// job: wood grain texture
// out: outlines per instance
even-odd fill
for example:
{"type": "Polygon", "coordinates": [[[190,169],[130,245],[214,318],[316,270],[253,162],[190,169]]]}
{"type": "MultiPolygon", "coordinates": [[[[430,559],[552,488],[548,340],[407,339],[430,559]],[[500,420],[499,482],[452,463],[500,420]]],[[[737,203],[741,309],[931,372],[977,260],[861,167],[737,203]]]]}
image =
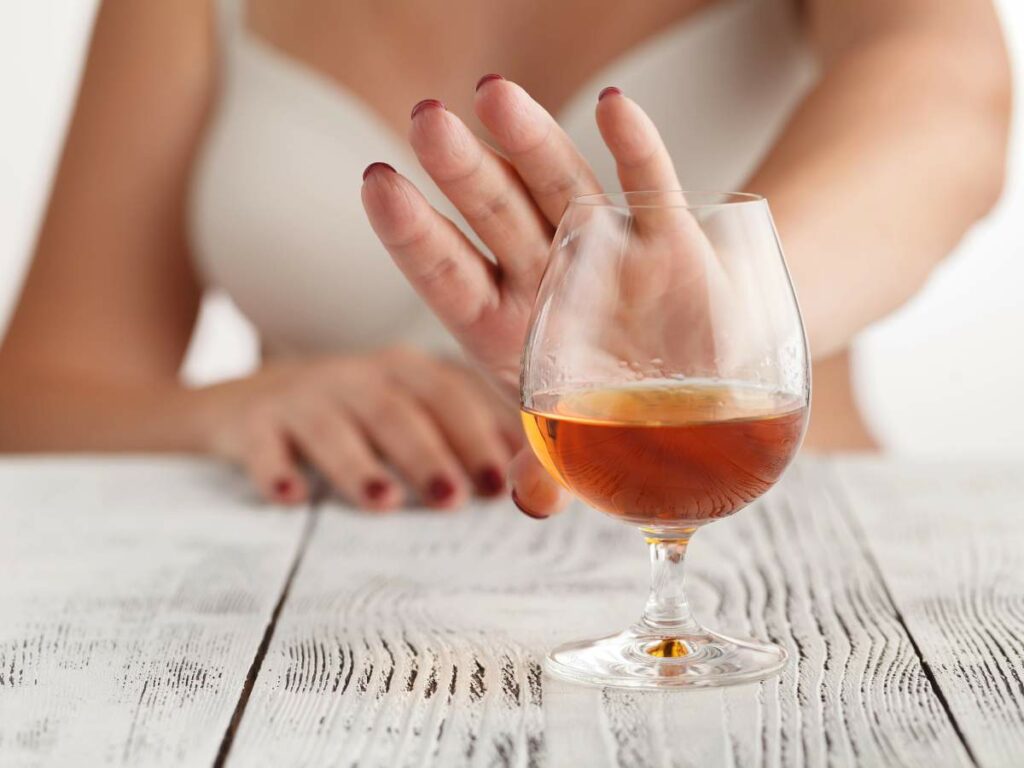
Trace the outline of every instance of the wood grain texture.
{"type": "Polygon", "coordinates": [[[982,766],[1024,766],[1024,472],[1019,464],[976,464],[927,462],[890,464],[846,459],[837,466],[850,507],[861,523],[867,543],[899,611],[946,700],[976,760],[982,766]]]}
{"type": "Polygon", "coordinates": [[[629,527],[578,508],[547,522],[530,521],[504,503],[446,515],[409,512],[383,516],[360,515],[331,505],[321,511],[228,759],[232,765],[348,765],[669,766],[970,765],[969,759],[873,567],[827,485],[821,464],[797,466],[764,502],[700,533],[691,551],[690,592],[697,615],[719,630],[771,638],[788,647],[793,662],[778,681],[723,690],[661,694],[580,688],[553,680],[540,673],[544,651],[559,641],[617,631],[635,618],[646,592],[646,557],[640,537],[629,527]]]}
{"type": "Polygon", "coordinates": [[[233,713],[256,651],[293,560],[309,513],[262,508],[251,501],[243,483],[225,470],[198,462],[168,459],[7,459],[0,466],[0,722],[0,765],[212,765],[233,713]]]}

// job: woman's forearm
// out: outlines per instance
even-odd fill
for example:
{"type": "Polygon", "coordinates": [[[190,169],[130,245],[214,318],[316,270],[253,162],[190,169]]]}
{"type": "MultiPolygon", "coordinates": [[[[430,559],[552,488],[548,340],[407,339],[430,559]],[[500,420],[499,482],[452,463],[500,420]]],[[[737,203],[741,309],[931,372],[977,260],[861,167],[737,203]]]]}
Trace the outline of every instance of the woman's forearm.
{"type": "Polygon", "coordinates": [[[802,307],[814,356],[820,359],[846,347],[856,332],[901,305],[920,287],[935,264],[952,249],[971,224],[992,208],[1001,188],[1008,133],[1010,92],[1008,64],[1003,50],[965,51],[936,34],[908,31],[865,42],[843,53],[828,65],[819,83],[804,101],[748,187],[770,199],[802,307]]]}
{"type": "Polygon", "coordinates": [[[200,452],[206,449],[203,429],[206,398],[201,390],[189,390],[173,381],[165,383],[119,385],[109,382],[90,382],[81,378],[40,376],[0,379],[0,451],[12,452],[63,451],[134,451],[200,452]]]}

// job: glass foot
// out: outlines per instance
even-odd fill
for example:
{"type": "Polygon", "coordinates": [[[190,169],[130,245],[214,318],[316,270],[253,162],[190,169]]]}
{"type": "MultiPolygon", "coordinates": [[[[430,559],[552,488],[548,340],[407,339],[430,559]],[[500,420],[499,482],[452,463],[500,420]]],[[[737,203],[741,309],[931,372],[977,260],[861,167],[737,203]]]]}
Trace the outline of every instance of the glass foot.
{"type": "Polygon", "coordinates": [[[573,682],[592,685],[641,689],[673,689],[691,687],[715,687],[760,681],[778,674],[785,666],[788,654],[781,646],[750,640],[738,640],[705,630],[672,637],[638,625],[624,632],[601,639],[569,643],[555,648],[546,658],[546,669],[552,675],[573,682]]]}

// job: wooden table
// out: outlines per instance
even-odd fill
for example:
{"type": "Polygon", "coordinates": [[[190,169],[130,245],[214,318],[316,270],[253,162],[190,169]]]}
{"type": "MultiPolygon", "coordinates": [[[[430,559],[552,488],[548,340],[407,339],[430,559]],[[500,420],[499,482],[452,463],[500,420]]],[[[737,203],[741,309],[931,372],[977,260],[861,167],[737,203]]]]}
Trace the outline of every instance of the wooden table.
{"type": "Polygon", "coordinates": [[[619,766],[1022,766],[1024,750],[1024,466],[845,459],[803,461],[760,504],[701,532],[692,548],[689,583],[696,614],[717,629],[773,639],[789,648],[792,662],[780,678],[763,684],[715,690],[658,694],[576,687],[545,677],[540,667],[545,650],[556,642],[619,629],[634,619],[646,594],[646,552],[635,531],[595,513],[577,509],[546,523],[528,520],[503,502],[452,513],[359,514],[329,502],[303,511],[260,505],[235,474],[213,465],[178,459],[5,459],[0,466],[0,766],[70,765],[619,766]]]}

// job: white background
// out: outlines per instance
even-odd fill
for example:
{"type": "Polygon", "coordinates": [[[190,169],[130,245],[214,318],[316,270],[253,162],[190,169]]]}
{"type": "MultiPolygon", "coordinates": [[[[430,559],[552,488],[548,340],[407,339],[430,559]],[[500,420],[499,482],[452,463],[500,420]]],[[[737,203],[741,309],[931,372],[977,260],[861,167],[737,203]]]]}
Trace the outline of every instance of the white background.
{"type": "MultiPolygon", "coordinates": [[[[900,313],[866,332],[856,347],[858,391],[875,430],[890,450],[914,454],[1024,454],[1024,120],[1016,119],[1010,175],[1005,198],[995,213],[968,236],[959,250],[939,269],[924,292],[900,313]]],[[[0,3],[0,333],[12,307],[39,223],[85,49],[95,5],[94,0],[31,0],[0,3]]],[[[206,308],[208,331],[194,350],[189,368],[202,378],[241,370],[253,356],[253,338],[219,303],[206,308]]],[[[1024,104],[1024,4],[1018,0],[999,0],[1015,63],[1017,104],[1024,104]]],[[[879,194],[898,194],[900,190],[879,190],[879,194]]]]}

